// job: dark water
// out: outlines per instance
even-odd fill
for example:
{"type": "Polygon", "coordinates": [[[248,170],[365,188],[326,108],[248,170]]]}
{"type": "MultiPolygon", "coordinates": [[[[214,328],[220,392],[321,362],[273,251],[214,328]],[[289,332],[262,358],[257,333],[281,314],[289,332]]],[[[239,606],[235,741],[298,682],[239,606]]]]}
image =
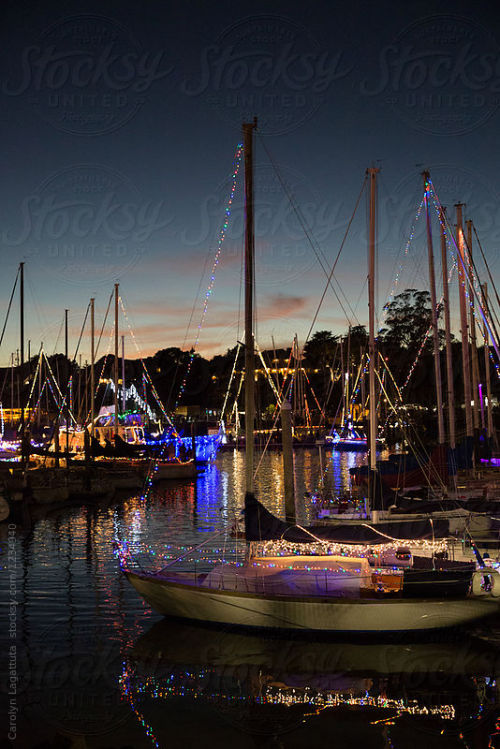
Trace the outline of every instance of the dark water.
{"type": "MultiPolygon", "coordinates": [[[[127,542],[146,564],[159,564],[187,546],[197,544],[234,522],[243,500],[243,455],[227,452],[194,483],[163,485],[143,503],[136,497],[115,498],[112,503],[39,510],[11,525],[1,525],[2,675],[1,746],[32,747],[287,747],[464,747],[484,749],[495,745],[495,720],[498,710],[500,618],[457,632],[414,642],[408,636],[384,642],[279,638],[163,620],[146,606],[119,572],[112,545],[115,538],[127,542]]],[[[272,453],[263,460],[257,484],[258,494],[275,513],[282,513],[281,455],[272,453]]],[[[297,497],[316,488],[319,478],[318,455],[312,450],[296,453],[297,497]]],[[[364,457],[354,454],[334,455],[327,478],[338,489],[346,488],[348,467],[364,457]]],[[[222,534],[198,551],[199,564],[209,564],[215,556],[235,554],[235,542],[222,534]]],[[[299,521],[308,522],[312,512],[302,499],[299,504],[299,521]]]]}

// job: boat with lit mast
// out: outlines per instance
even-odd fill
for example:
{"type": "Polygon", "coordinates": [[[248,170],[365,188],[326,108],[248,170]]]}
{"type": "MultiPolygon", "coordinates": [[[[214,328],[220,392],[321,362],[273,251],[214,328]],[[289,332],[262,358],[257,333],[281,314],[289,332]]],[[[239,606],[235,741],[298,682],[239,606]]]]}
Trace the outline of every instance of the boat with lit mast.
{"type": "MultiPolygon", "coordinates": [[[[252,628],[322,632],[379,633],[441,629],[471,622],[498,611],[500,599],[500,574],[494,570],[475,569],[474,565],[438,559],[434,552],[408,565],[408,559],[384,568],[371,565],[369,560],[388,547],[400,549],[411,526],[403,523],[399,530],[393,523],[389,530],[384,524],[307,528],[277,519],[254,496],[253,426],[254,418],[254,348],[253,325],[254,245],[253,190],[253,141],[257,122],[243,124],[245,176],[245,375],[246,482],[245,515],[246,553],[242,560],[218,563],[209,572],[175,570],[176,562],[184,563],[189,553],[183,553],[160,569],[145,570],[137,564],[125,543],[115,542],[122,570],[137,592],[160,614],[193,620],[252,628]]],[[[418,544],[434,548],[442,541],[448,526],[425,522],[413,525],[410,538],[418,544]]],[[[371,190],[370,213],[374,225],[374,196],[377,169],[368,169],[371,190]]],[[[375,391],[373,343],[370,349],[370,388],[375,391]]],[[[376,443],[376,423],[373,419],[370,428],[371,446],[376,443]]],[[[374,330],[374,304],[370,308],[370,329],[374,330]]],[[[376,475],[375,449],[372,449],[371,468],[376,475]]],[[[374,245],[374,234],[370,231],[370,245],[374,245]]]]}

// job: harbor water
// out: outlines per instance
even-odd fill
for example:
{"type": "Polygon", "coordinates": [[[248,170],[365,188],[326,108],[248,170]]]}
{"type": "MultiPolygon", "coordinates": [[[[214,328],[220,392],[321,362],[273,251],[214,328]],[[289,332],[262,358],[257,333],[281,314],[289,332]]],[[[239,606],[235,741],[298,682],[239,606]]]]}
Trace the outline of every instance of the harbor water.
{"type": "MultiPolygon", "coordinates": [[[[481,749],[498,746],[500,616],[459,631],[414,638],[404,634],[387,639],[313,638],[300,634],[280,637],[162,619],[139,597],[121,573],[114,548],[116,540],[128,547],[143,565],[161,565],[206,541],[196,553],[198,565],[210,565],[215,558],[234,555],[238,546],[230,530],[239,519],[244,499],[244,454],[236,451],[223,453],[192,482],[170,482],[156,486],[145,498],[123,494],[103,502],[26,509],[0,526],[1,552],[2,721],[0,746],[100,748],[255,747],[368,747],[394,749],[419,746],[481,749]]],[[[298,522],[313,521],[315,509],[309,496],[322,483],[318,451],[304,449],[295,452],[295,482],[298,522]]],[[[281,453],[264,455],[257,474],[256,494],[273,513],[284,516],[281,453]]],[[[363,453],[323,454],[326,485],[339,492],[348,491],[350,467],[363,463],[363,453]]]]}

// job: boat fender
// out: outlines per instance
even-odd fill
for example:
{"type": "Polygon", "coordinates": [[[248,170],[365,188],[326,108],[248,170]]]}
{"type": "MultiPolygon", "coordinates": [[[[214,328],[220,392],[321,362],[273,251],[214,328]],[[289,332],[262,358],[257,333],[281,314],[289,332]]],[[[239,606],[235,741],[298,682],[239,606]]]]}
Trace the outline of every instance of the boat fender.
{"type": "Polygon", "coordinates": [[[473,595],[484,595],[488,593],[494,597],[500,597],[500,575],[496,572],[488,572],[486,575],[484,571],[478,571],[474,573],[472,580],[472,591],[473,595]]]}
{"type": "Polygon", "coordinates": [[[490,592],[493,597],[500,597],[500,575],[497,571],[489,575],[491,588],[490,587],[490,592]]]}
{"type": "Polygon", "coordinates": [[[477,596],[485,593],[484,587],[483,574],[480,572],[474,572],[472,579],[472,595],[477,596]]]}

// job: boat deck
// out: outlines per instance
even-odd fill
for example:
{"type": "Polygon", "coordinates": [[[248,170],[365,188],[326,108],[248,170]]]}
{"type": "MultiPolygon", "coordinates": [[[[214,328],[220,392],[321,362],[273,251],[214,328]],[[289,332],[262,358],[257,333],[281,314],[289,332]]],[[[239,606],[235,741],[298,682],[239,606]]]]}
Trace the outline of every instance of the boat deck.
{"type": "Polygon", "coordinates": [[[438,597],[442,598],[466,596],[470,586],[475,567],[471,563],[416,557],[412,568],[371,568],[366,559],[344,559],[343,564],[323,562],[323,558],[294,566],[291,560],[282,559],[277,566],[272,560],[263,565],[261,560],[249,565],[225,564],[216,565],[210,572],[190,572],[169,570],[145,573],[134,571],[138,576],[148,580],[162,583],[187,586],[207,591],[222,591],[256,595],[287,597],[305,596],[309,598],[390,598],[438,597]]]}

